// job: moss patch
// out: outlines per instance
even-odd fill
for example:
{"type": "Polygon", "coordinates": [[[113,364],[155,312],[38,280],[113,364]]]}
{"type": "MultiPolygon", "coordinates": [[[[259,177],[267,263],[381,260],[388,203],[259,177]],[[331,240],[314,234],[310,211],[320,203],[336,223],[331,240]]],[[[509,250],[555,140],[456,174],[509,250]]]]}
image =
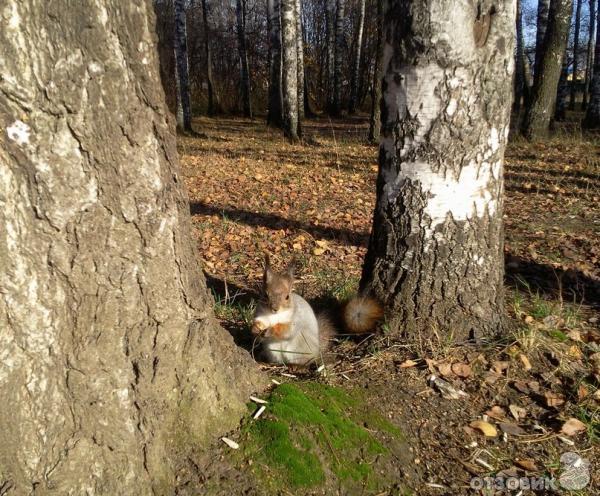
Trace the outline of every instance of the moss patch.
{"type": "Polygon", "coordinates": [[[242,455],[247,462],[251,460],[255,476],[274,492],[282,488],[292,488],[299,490],[333,482],[349,489],[357,486],[372,490],[385,486],[388,481],[377,468],[382,458],[390,457],[390,449],[386,440],[400,442],[402,432],[367,405],[356,395],[331,386],[313,382],[280,385],[271,395],[266,413],[256,421],[249,421],[243,429],[242,455]]]}

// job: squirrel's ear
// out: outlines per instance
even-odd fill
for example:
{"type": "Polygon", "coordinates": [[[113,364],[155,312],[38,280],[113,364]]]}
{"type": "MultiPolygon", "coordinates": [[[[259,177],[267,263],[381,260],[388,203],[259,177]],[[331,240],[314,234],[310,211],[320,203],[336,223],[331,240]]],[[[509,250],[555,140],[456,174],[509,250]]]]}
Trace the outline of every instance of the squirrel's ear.
{"type": "Polygon", "coordinates": [[[263,280],[265,284],[269,284],[271,282],[272,278],[272,272],[270,266],[270,260],[269,256],[266,252],[265,255],[265,265],[264,269],[263,280]]]}
{"type": "Polygon", "coordinates": [[[286,274],[292,281],[293,282],[294,281],[295,267],[295,260],[292,260],[288,265],[286,269],[286,274]]]}

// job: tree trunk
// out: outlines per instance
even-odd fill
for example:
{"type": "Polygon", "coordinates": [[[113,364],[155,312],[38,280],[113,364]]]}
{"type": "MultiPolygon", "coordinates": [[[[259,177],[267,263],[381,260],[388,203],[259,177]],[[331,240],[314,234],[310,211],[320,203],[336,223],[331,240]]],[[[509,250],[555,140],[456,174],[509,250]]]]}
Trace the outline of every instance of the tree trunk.
{"type": "Polygon", "coordinates": [[[386,69],[383,86],[382,130],[374,221],[360,287],[383,301],[392,332],[402,332],[424,344],[439,338],[446,342],[492,335],[503,329],[503,241],[502,222],[503,160],[511,108],[516,2],[512,0],[496,3],[489,31],[490,19],[485,11],[478,16],[470,3],[457,3],[450,0],[391,0],[385,13],[386,69]]]}
{"type": "Polygon", "coordinates": [[[586,62],[585,79],[584,90],[582,100],[582,110],[586,110],[587,106],[592,76],[594,60],[594,37],[596,33],[596,0],[589,0],[589,25],[586,62]]]}
{"type": "Polygon", "coordinates": [[[206,63],[206,75],[208,90],[208,105],[207,112],[210,117],[221,112],[221,110],[218,95],[215,88],[212,72],[212,51],[210,41],[210,30],[208,22],[208,10],[207,0],[202,0],[203,23],[204,31],[204,48],[206,63]]]}
{"type": "Polygon", "coordinates": [[[336,0],[326,0],[327,15],[326,19],[327,29],[327,84],[327,110],[329,114],[333,113],[334,105],[335,81],[335,63],[336,27],[336,0]]]}
{"type": "Polygon", "coordinates": [[[555,111],[554,120],[559,122],[566,120],[566,112],[568,104],[569,91],[570,87],[568,80],[568,53],[566,49],[563,55],[563,60],[560,75],[557,92],[555,111]]]}
{"type": "Polygon", "coordinates": [[[358,90],[360,73],[361,55],[364,25],[366,0],[360,0],[360,7],[359,22],[357,31],[356,52],[354,62],[354,68],[351,83],[351,92],[348,109],[350,114],[355,113],[358,99],[358,90]]]}
{"type": "MultiPolygon", "coordinates": [[[[600,128],[600,36],[598,32],[596,35],[593,72],[590,88],[590,99],[587,108],[585,118],[583,122],[584,127],[590,129],[596,129],[600,128]]],[[[599,3],[596,10],[596,26],[600,26],[600,3],[599,3]]]]}
{"type": "Polygon", "coordinates": [[[178,84],[178,97],[181,105],[183,117],[183,130],[187,132],[192,131],[191,116],[190,89],[189,80],[188,59],[187,40],[185,0],[174,0],[175,18],[175,51],[177,68],[178,84]]]}
{"type": "Polygon", "coordinates": [[[341,116],[342,82],[343,78],[342,74],[343,60],[344,32],[345,6],[345,0],[337,0],[337,5],[335,31],[334,83],[333,105],[331,114],[334,116],[341,116]]]}
{"type": "Polygon", "coordinates": [[[548,131],[555,109],[558,85],[561,71],[563,57],[565,53],[571,17],[572,0],[552,0],[550,7],[549,20],[539,66],[534,75],[534,84],[532,90],[531,101],[526,111],[522,126],[522,134],[529,139],[545,136],[548,131]]]}
{"type": "Polygon", "coordinates": [[[246,41],[246,5],[245,0],[236,0],[237,33],[240,64],[241,90],[243,113],[246,117],[252,118],[251,101],[251,88],[246,41]]]}
{"type": "Polygon", "coordinates": [[[578,74],[579,66],[578,62],[579,52],[579,41],[581,17],[582,0],[577,0],[576,6],[575,19],[574,44],[573,55],[573,67],[572,78],[570,86],[569,109],[574,111],[575,107],[575,103],[577,88],[578,74]]]}
{"type": "Polygon", "coordinates": [[[378,143],[380,138],[381,118],[381,111],[382,83],[385,72],[384,61],[384,47],[385,45],[383,35],[384,24],[383,13],[384,9],[383,4],[385,0],[377,0],[377,40],[375,58],[375,64],[373,76],[373,81],[371,91],[371,110],[369,132],[369,141],[372,143],[378,143]]]}
{"type": "Polygon", "coordinates": [[[534,74],[536,74],[540,68],[541,59],[545,40],[545,36],[547,28],[550,5],[551,0],[538,0],[537,22],[536,39],[536,45],[534,65],[534,74]]]}
{"type": "Polygon", "coordinates": [[[284,134],[293,141],[299,139],[298,126],[298,106],[297,75],[297,56],[296,33],[295,4],[295,0],[281,0],[281,19],[283,63],[282,77],[283,97],[283,126],[284,134]]]}
{"type": "Polygon", "coordinates": [[[310,96],[309,92],[307,68],[305,64],[304,67],[303,84],[304,88],[303,95],[304,98],[303,103],[304,111],[303,116],[310,118],[314,117],[316,114],[312,109],[310,105],[310,96]]]}
{"type": "Polygon", "coordinates": [[[238,423],[248,394],[263,384],[248,354],[240,351],[216,321],[190,233],[189,206],[178,163],[175,141],[160,82],[152,7],[148,1],[98,0],[91,2],[5,0],[8,16],[0,16],[0,43],[5,57],[0,58],[0,122],[5,136],[0,141],[0,415],[0,487],[14,489],[8,494],[105,494],[174,494],[176,455],[188,451],[191,444],[201,448],[238,423]]]}
{"type": "Polygon", "coordinates": [[[299,126],[305,114],[304,100],[304,91],[305,87],[304,78],[305,71],[304,70],[303,38],[302,15],[302,0],[295,0],[296,32],[297,65],[297,79],[298,101],[299,126]]]}
{"type": "Polygon", "coordinates": [[[268,21],[269,35],[269,71],[270,73],[267,123],[277,127],[282,127],[283,123],[282,67],[282,60],[281,39],[280,0],[267,0],[268,21]]]}
{"type": "Polygon", "coordinates": [[[518,118],[520,113],[522,100],[528,89],[525,79],[525,63],[522,14],[521,0],[517,0],[516,40],[515,69],[515,76],[514,81],[515,85],[514,92],[513,111],[518,123],[518,118]]]}

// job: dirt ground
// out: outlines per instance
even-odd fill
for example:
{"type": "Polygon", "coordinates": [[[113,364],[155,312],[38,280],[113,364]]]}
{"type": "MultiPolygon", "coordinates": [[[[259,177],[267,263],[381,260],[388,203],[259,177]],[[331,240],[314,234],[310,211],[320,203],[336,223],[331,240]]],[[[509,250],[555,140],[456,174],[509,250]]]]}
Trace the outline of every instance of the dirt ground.
{"type": "MultiPolygon", "coordinates": [[[[402,430],[405,444],[395,466],[384,466],[404,489],[393,483],[384,491],[348,490],[328,479],[323,485],[301,489],[278,489],[277,494],[408,494],[430,495],[496,494],[600,494],[598,443],[600,436],[600,335],[598,313],[600,302],[600,138],[559,134],[556,138],[534,145],[513,139],[506,154],[506,304],[513,331],[479,347],[448,344],[441,337],[434,343],[392,342],[383,332],[354,341],[339,338],[324,370],[286,376],[283,367],[262,366],[277,382],[319,381],[352,391],[360,390],[365,402],[402,430]],[[482,488],[485,477],[497,477],[496,483],[522,477],[547,487],[533,492],[528,489],[490,491],[482,488]],[[457,399],[447,399],[431,380],[432,374],[462,392],[457,399]],[[573,463],[583,488],[569,491],[561,486],[573,463]],[[565,453],[578,454],[571,463],[565,453]]],[[[345,299],[356,290],[369,233],[377,167],[377,147],[366,144],[367,122],[361,117],[337,121],[319,119],[305,123],[303,143],[291,144],[261,122],[233,118],[199,119],[194,123],[201,136],[178,138],[183,171],[190,198],[195,235],[219,319],[242,347],[253,348],[248,329],[262,272],[262,256],[267,250],[279,266],[294,258],[301,278],[297,291],[319,307],[328,301],[345,299]]],[[[249,460],[233,455],[229,447],[217,440],[210,452],[196,451],[179,475],[180,494],[272,494],[261,482],[249,460]]],[[[242,441],[242,431],[227,436],[242,441]]]]}

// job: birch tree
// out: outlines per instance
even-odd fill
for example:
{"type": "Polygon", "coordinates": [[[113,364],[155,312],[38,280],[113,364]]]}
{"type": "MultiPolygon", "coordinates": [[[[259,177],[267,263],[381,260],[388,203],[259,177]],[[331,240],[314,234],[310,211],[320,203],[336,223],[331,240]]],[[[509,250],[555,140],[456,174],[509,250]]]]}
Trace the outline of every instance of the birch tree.
{"type": "Polygon", "coordinates": [[[531,100],[526,110],[521,131],[526,138],[532,139],[546,135],[555,112],[557,93],[563,58],[566,48],[572,10],[572,0],[551,0],[547,30],[544,43],[541,50],[541,59],[534,75],[534,82],[531,94],[531,100]]]}
{"type": "Polygon", "coordinates": [[[183,130],[187,132],[192,131],[189,75],[188,60],[187,37],[185,4],[185,0],[174,0],[175,18],[175,52],[177,69],[176,73],[178,94],[178,105],[181,105],[181,110],[183,119],[183,130]]]}
{"type": "Polygon", "coordinates": [[[280,5],[280,0],[267,0],[268,29],[269,35],[269,82],[268,105],[267,123],[271,125],[279,127],[283,125],[283,105],[282,82],[282,57],[281,34],[280,5]]]}
{"type": "Polygon", "coordinates": [[[281,0],[281,19],[282,41],[282,79],[283,101],[283,126],[284,134],[292,140],[297,140],[299,135],[298,99],[297,58],[295,4],[295,0],[281,0]]]}
{"type": "Polygon", "coordinates": [[[516,2],[512,0],[496,2],[494,9],[477,11],[470,3],[426,0],[390,0],[384,14],[386,49],[382,112],[383,116],[376,203],[372,230],[361,281],[362,290],[373,294],[385,304],[387,318],[392,330],[419,339],[461,340],[494,334],[502,330],[504,309],[503,296],[503,246],[502,225],[503,157],[509,125],[514,65],[514,43],[516,2]]]}
{"type": "MultiPolygon", "coordinates": [[[[595,43],[595,47],[593,71],[590,89],[590,99],[587,106],[585,118],[583,122],[584,127],[591,129],[596,129],[600,128],[600,37],[597,32],[595,43]]],[[[600,5],[596,10],[596,26],[600,26],[600,5]]]]}
{"type": "Polygon", "coordinates": [[[246,0],[236,0],[236,10],[237,28],[238,46],[240,65],[241,90],[243,114],[247,117],[252,117],[251,102],[251,87],[246,41],[246,0]]]}
{"type": "Polygon", "coordinates": [[[335,75],[336,31],[336,13],[337,9],[336,4],[336,0],[326,0],[326,16],[327,40],[326,44],[327,54],[327,109],[330,114],[334,112],[335,75]]]}
{"type": "Polygon", "coordinates": [[[579,66],[578,60],[579,58],[579,50],[580,46],[579,43],[581,20],[582,0],[576,0],[575,25],[574,31],[573,60],[573,68],[569,94],[569,110],[575,110],[575,101],[576,97],[579,66]]]}
{"type": "Polygon", "coordinates": [[[305,98],[304,94],[305,88],[304,73],[305,75],[304,62],[303,31],[302,16],[302,0],[295,0],[296,35],[297,68],[297,91],[299,122],[301,122],[305,115],[305,98]]]}
{"type": "Polygon", "coordinates": [[[341,110],[343,71],[344,20],[345,18],[345,0],[337,0],[335,31],[335,45],[334,68],[334,89],[332,109],[331,114],[335,116],[341,115],[341,110]]]}
{"type": "Polygon", "coordinates": [[[204,49],[206,64],[207,95],[208,103],[207,113],[210,117],[221,111],[218,96],[213,79],[212,62],[212,50],[210,40],[210,32],[211,32],[208,20],[208,4],[207,0],[202,0],[202,10],[204,34],[204,49]]]}
{"type": "Polygon", "coordinates": [[[383,18],[384,6],[384,0],[377,0],[377,36],[375,62],[371,92],[371,110],[369,132],[369,141],[372,143],[378,143],[380,138],[381,118],[381,108],[382,82],[384,74],[384,42],[383,38],[384,22],[383,18]]]}
{"type": "Polygon", "coordinates": [[[0,486],[10,494],[100,495],[175,494],[177,457],[186,455],[186,446],[177,439],[194,439],[201,447],[238,424],[248,395],[263,382],[247,352],[241,352],[216,320],[190,232],[189,207],[178,162],[174,135],[160,82],[151,3],[146,1],[97,0],[93,2],[4,0],[0,20],[0,89],[0,389],[0,486]]]}
{"type": "Polygon", "coordinates": [[[361,57],[361,52],[363,40],[363,35],[365,15],[366,5],[366,0],[360,0],[360,10],[359,17],[356,40],[356,48],[351,83],[351,92],[349,102],[349,113],[351,114],[355,113],[358,99],[358,90],[360,73],[361,57]]]}
{"type": "Polygon", "coordinates": [[[515,67],[515,82],[513,110],[518,118],[519,113],[520,113],[522,101],[529,89],[525,77],[525,59],[524,50],[523,27],[521,0],[517,0],[516,40],[515,67]]]}

